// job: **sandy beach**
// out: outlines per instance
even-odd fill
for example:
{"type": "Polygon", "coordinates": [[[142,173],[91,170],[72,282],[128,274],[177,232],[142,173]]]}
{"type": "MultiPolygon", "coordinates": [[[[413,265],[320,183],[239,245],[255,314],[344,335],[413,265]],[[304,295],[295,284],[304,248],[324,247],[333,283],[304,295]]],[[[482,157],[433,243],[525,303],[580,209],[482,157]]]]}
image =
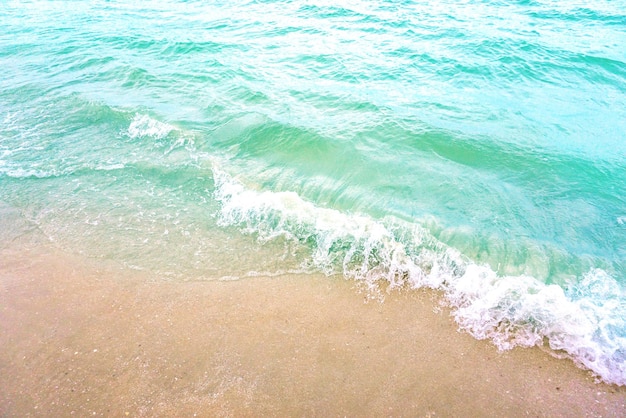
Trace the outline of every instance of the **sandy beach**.
{"type": "Polygon", "coordinates": [[[49,246],[5,247],[0,256],[0,416],[453,416],[588,416],[619,417],[625,414],[626,389],[600,383],[568,360],[559,360],[538,349],[518,349],[501,353],[493,346],[458,331],[446,308],[439,306],[437,293],[422,291],[392,292],[382,302],[372,301],[352,283],[341,279],[311,276],[258,277],[233,281],[171,282],[100,261],[64,254],[49,246]]]}

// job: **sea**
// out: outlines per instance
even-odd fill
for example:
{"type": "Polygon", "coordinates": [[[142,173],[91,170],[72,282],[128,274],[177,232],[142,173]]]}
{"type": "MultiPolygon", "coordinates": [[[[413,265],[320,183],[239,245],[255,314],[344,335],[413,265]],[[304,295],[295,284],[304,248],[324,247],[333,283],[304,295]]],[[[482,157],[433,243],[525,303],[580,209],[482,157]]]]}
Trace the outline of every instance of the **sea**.
{"type": "Polygon", "coordinates": [[[626,0],[388,0],[30,1],[1,1],[0,7],[0,248],[12,247],[34,229],[60,250],[142,271],[164,281],[244,280],[248,277],[323,274],[330,281],[353,280],[378,304],[391,292],[413,292],[424,287],[437,290],[461,330],[501,348],[540,346],[557,356],[569,358],[604,382],[626,386],[626,0]]]}

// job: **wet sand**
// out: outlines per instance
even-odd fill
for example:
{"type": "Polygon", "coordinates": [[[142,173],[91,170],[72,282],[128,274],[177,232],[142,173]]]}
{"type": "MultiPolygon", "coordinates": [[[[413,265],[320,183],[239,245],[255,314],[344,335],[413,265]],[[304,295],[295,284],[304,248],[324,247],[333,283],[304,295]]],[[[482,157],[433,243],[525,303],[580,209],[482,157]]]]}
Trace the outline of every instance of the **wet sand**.
{"type": "Polygon", "coordinates": [[[0,416],[448,416],[581,416],[625,417],[626,388],[599,383],[568,360],[559,360],[538,349],[519,349],[501,353],[492,345],[459,332],[447,309],[438,305],[436,292],[416,291],[387,294],[384,303],[369,300],[352,283],[342,279],[310,276],[259,277],[234,281],[171,282],[100,261],[67,255],[47,246],[26,248],[10,247],[0,251],[0,416]]]}

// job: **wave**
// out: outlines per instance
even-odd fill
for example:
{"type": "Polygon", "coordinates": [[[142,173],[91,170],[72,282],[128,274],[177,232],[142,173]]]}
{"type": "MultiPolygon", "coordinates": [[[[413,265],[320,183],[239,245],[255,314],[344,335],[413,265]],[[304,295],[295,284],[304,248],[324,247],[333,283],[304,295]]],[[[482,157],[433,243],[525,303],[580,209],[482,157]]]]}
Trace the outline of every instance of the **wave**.
{"type": "MultiPolygon", "coordinates": [[[[111,171],[140,165],[145,161],[172,159],[173,153],[190,147],[194,141],[194,132],[183,130],[145,114],[87,100],[77,95],[69,95],[59,100],[49,99],[45,104],[54,103],[53,110],[35,112],[28,109],[5,114],[3,118],[4,125],[0,133],[6,138],[0,145],[0,175],[18,179],[31,178],[43,179],[79,175],[95,171],[111,171]]],[[[178,162],[184,157],[173,158],[178,162]]]]}
{"type": "Polygon", "coordinates": [[[163,122],[161,122],[146,115],[136,114],[129,126],[127,132],[129,137],[134,139],[140,137],[149,136],[157,139],[161,139],[167,136],[171,131],[175,129],[173,126],[163,122]]]}
{"type": "Polygon", "coordinates": [[[388,289],[411,288],[430,288],[442,291],[460,328],[479,339],[490,339],[502,351],[518,346],[528,347],[547,345],[555,355],[569,357],[577,364],[592,371],[607,383],[626,385],[626,296],[616,281],[603,270],[597,269],[586,272],[564,289],[554,284],[546,284],[531,276],[500,276],[488,265],[476,264],[457,250],[439,241],[420,225],[390,217],[379,219],[316,206],[292,192],[259,191],[248,188],[225,172],[216,163],[213,168],[215,186],[214,197],[220,204],[218,219],[220,226],[236,226],[244,233],[254,235],[261,244],[280,239],[289,244],[308,248],[309,254],[302,266],[304,270],[316,270],[328,275],[338,274],[365,284],[372,295],[381,294],[381,283],[388,289]]]}

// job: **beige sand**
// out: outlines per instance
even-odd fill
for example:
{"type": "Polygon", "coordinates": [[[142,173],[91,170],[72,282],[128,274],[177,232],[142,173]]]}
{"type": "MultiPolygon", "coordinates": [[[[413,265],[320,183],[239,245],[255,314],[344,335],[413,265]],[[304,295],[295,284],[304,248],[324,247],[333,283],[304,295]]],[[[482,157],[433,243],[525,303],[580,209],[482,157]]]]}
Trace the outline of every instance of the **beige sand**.
{"type": "Polygon", "coordinates": [[[364,295],[349,282],[340,279],[304,276],[247,279],[229,282],[198,282],[172,283],[43,247],[38,249],[3,249],[0,254],[0,416],[394,416],[626,416],[626,388],[596,383],[589,373],[575,367],[570,360],[558,360],[537,349],[521,349],[500,353],[492,345],[458,332],[446,309],[437,308],[436,294],[425,292],[391,293],[383,303],[364,301],[364,295]]]}

